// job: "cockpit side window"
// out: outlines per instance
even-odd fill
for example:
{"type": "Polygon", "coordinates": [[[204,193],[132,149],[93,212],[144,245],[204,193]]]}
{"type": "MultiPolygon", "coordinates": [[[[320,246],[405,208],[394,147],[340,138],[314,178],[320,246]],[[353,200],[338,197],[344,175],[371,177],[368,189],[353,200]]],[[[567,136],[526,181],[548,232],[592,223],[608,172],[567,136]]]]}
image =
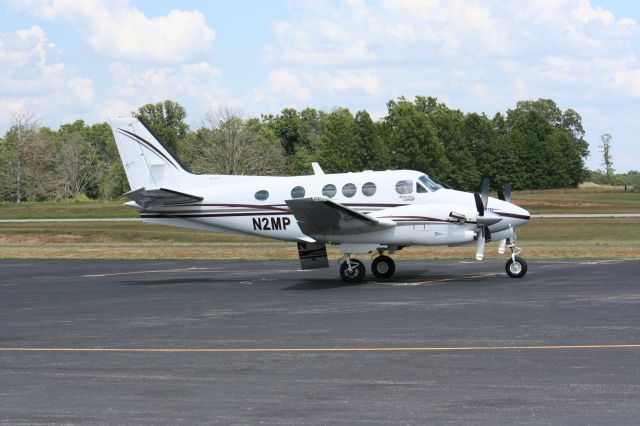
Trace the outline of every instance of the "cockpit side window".
{"type": "Polygon", "coordinates": [[[432,191],[436,191],[442,188],[442,186],[438,183],[426,175],[419,176],[419,180],[428,190],[432,191]]]}
{"type": "Polygon", "coordinates": [[[413,191],[413,181],[409,180],[401,180],[396,183],[396,192],[400,194],[411,194],[413,191]]]}
{"type": "Polygon", "coordinates": [[[420,182],[416,182],[416,192],[419,193],[427,193],[428,191],[424,185],[420,182]]]}

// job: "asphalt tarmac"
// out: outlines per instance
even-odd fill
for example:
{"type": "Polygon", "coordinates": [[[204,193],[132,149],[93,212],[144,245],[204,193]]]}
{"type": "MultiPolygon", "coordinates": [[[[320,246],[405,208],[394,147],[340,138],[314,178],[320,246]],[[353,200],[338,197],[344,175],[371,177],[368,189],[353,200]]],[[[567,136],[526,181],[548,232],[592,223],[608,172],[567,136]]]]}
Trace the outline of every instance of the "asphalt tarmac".
{"type": "Polygon", "coordinates": [[[416,261],[398,262],[396,277],[385,282],[370,278],[360,285],[344,285],[338,278],[337,268],[299,272],[297,262],[193,261],[15,261],[0,261],[0,424],[528,424],[638,424],[640,417],[640,260],[530,261],[526,278],[508,279],[502,262],[416,261]]]}

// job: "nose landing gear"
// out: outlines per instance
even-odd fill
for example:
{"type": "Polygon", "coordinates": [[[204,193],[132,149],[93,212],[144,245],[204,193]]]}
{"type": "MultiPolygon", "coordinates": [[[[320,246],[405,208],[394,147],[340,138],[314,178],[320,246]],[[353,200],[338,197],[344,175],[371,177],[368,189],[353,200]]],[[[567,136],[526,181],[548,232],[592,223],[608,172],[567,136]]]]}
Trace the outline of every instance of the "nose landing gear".
{"type": "Polygon", "coordinates": [[[527,262],[522,257],[518,256],[523,250],[517,246],[516,242],[515,237],[510,240],[508,246],[511,250],[511,256],[506,263],[505,268],[507,274],[512,278],[522,278],[527,272],[527,262]]]}

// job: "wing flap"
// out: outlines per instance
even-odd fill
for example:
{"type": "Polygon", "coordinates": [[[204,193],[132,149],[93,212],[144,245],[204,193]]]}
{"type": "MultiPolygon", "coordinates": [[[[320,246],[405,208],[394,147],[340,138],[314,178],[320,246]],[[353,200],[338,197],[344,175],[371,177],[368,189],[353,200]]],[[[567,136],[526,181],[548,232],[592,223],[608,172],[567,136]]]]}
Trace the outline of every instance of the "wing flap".
{"type": "Polygon", "coordinates": [[[158,207],[180,205],[198,202],[203,200],[203,197],[197,196],[163,188],[155,189],[138,188],[125,194],[127,198],[134,202],[143,209],[147,209],[151,207],[158,207]]]}
{"type": "Polygon", "coordinates": [[[370,232],[388,227],[392,227],[397,224],[393,221],[375,218],[365,214],[361,213],[323,197],[315,197],[313,198],[303,198],[287,200],[285,201],[297,221],[300,228],[305,234],[311,236],[318,235],[351,234],[370,232]]]}

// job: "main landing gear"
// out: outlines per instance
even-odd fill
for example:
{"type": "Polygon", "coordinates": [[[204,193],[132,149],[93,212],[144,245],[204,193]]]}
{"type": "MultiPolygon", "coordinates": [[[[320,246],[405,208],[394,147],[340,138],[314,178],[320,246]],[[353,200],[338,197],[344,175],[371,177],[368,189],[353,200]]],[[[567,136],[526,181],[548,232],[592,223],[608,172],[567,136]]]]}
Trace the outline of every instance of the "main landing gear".
{"type": "MultiPolygon", "coordinates": [[[[364,265],[360,260],[351,258],[351,254],[346,254],[340,261],[340,276],[343,281],[349,283],[358,283],[363,281],[365,276],[365,269],[364,265]]],[[[378,251],[379,255],[374,259],[371,265],[371,270],[374,276],[381,279],[391,278],[395,272],[395,263],[392,258],[383,254],[383,251],[378,251]]]]}
{"type": "Polygon", "coordinates": [[[346,255],[342,261],[339,269],[341,278],[344,282],[349,283],[358,283],[363,281],[365,276],[365,269],[364,265],[360,260],[351,258],[350,255],[346,255]]]}

